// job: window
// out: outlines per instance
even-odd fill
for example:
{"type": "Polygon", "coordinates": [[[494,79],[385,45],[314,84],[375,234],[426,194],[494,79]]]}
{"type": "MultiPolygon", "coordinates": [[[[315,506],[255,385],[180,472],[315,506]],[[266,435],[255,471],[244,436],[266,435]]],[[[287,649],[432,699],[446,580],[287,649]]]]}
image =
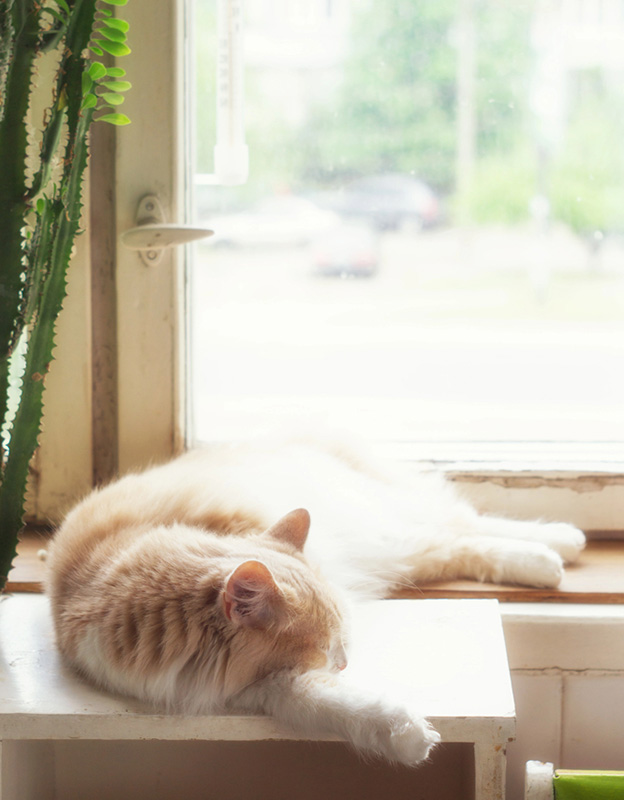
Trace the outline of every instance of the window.
{"type": "MultiPolygon", "coordinates": [[[[586,530],[616,535],[622,530],[624,479],[621,454],[620,381],[622,279],[619,229],[594,226],[588,240],[551,214],[549,225],[541,230],[543,203],[528,203],[532,214],[517,221],[465,221],[432,177],[426,182],[442,210],[440,223],[430,227],[412,221],[371,231],[326,202],[344,200],[348,187],[368,199],[371,184],[387,211],[389,198],[404,191],[379,179],[382,168],[328,178],[319,167],[299,182],[295,168],[306,146],[339,145],[348,132],[317,121],[320,133],[310,128],[308,114],[339,95],[341,80],[333,67],[365,2],[265,4],[284,48],[263,41],[267,26],[251,13],[247,29],[258,34],[256,49],[248,48],[248,140],[253,149],[251,181],[239,189],[196,185],[197,216],[223,235],[226,221],[245,213],[249,224],[232,228],[248,235],[278,235],[288,240],[249,246],[211,242],[197,247],[190,295],[201,337],[192,339],[193,359],[186,358],[184,252],[168,249],[158,267],[147,267],[116,235],[136,224],[137,206],[143,195],[157,193],[171,222],[184,219],[185,182],[190,162],[186,148],[182,56],[190,51],[185,15],[192,3],[153,0],[150,6],[131,2],[123,11],[134,32],[127,67],[134,83],[125,106],[134,123],[121,131],[93,131],[89,233],[80,239],[46,395],[45,432],[34,475],[31,517],[54,521],[96,481],[166,458],[181,450],[188,436],[185,393],[187,364],[195,376],[195,429],[204,439],[243,435],[244,429],[303,414],[362,429],[387,445],[386,451],[401,458],[424,457],[447,467],[481,509],[511,515],[571,520],[586,530]],[[357,277],[341,267],[335,275],[318,274],[316,238],[308,240],[310,227],[334,229],[336,217],[381,255],[374,275],[357,277]],[[254,52],[290,58],[316,37],[325,44],[299,57],[327,61],[319,74],[303,62],[295,82],[256,66],[254,52]],[[497,377],[497,397],[466,397],[483,387],[473,381],[475,352],[497,377]],[[518,351],[525,349],[527,382],[532,360],[539,361],[549,388],[515,379],[518,351]],[[549,280],[540,296],[525,257],[536,244],[549,280]],[[454,350],[457,372],[438,374],[440,365],[454,350]],[[266,220],[288,215],[301,225],[271,227],[266,220]],[[509,384],[525,392],[506,405],[500,399],[509,384]],[[272,102],[280,86],[290,102],[272,102]],[[538,423],[549,435],[536,443],[538,423]],[[303,228],[305,244],[291,240],[303,228]],[[561,392],[548,402],[545,388],[561,392]],[[413,382],[418,370],[425,370],[416,389],[413,382]],[[284,145],[301,141],[301,152],[284,145]],[[501,358],[487,360],[498,347],[501,358]],[[296,94],[302,84],[313,92],[296,94]],[[290,176],[288,186],[275,175],[290,176]]],[[[584,73],[574,85],[577,97],[609,97],[590,122],[612,113],[612,121],[599,130],[590,157],[607,157],[603,137],[612,137],[615,162],[601,173],[613,178],[596,207],[618,208],[619,53],[617,4],[604,4],[602,54],[611,67],[584,73]]],[[[517,110],[478,105],[478,119],[472,168],[478,197],[513,166],[510,155],[484,164],[483,135],[509,154],[495,111],[515,117],[517,110]]],[[[508,23],[541,9],[576,19],[590,6],[553,2],[512,5],[508,23]]],[[[200,111],[207,127],[213,93],[212,65],[196,71],[196,83],[206,82],[200,111]]],[[[206,34],[212,3],[197,0],[194,32],[206,34]]],[[[210,134],[196,146],[198,172],[211,170],[210,134]]],[[[459,59],[457,26],[445,28],[444,43],[459,59]]],[[[479,5],[473,9],[474,42],[483,42],[479,5]]],[[[209,36],[198,50],[198,59],[210,59],[209,36]]],[[[593,29],[576,27],[586,47],[593,29]]],[[[459,4],[435,5],[457,14],[459,4]]],[[[471,214],[482,207],[473,200],[466,205],[471,214]]],[[[476,66],[484,53],[475,47],[476,66]]]]}
{"type": "Polygon", "coordinates": [[[505,4],[464,0],[377,3],[364,0],[276,2],[248,6],[246,25],[246,118],[251,157],[250,180],[242,187],[207,187],[200,178],[212,169],[213,83],[214,3],[197,2],[197,219],[215,229],[215,237],[197,249],[194,283],[193,373],[196,435],[201,439],[237,437],[249,429],[305,418],[353,428],[379,441],[417,441],[421,452],[439,461],[529,462],[569,467],[591,462],[619,466],[624,438],[624,381],[619,365],[624,354],[624,19],[619,2],[597,4],[519,0],[505,4]]]}
{"type": "MultiPolygon", "coordinates": [[[[484,508],[511,513],[569,518],[588,529],[621,529],[621,420],[622,278],[618,222],[620,101],[620,4],[602,3],[602,16],[589,25],[583,16],[593,4],[553,2],[419,4],[424,18],[400,22],[414,44],[403,66],[415,76],[400,109],[384,105],[400,94],[384,92],[393,63],[367,54],[372,34],[366,31],[370,2],[263,3],[264,15],[251,3],[247,20],[247,133],[252,152],[251,180],[241,188],[196,186],[197,217],[218,232],[213,241],[197,247],[192,290],[196,336],[192,340],[196,430],[201,439],[240,435],[246,428],[307,414],[313,419],[358,427],[408,458],[416,451],[455,470],[484,508]],[[427,184],[440,220],[435,225],[415,218],[363,227],[358,214],[345,220],[344,205],[370,196],[368,179],[392,172],[427,184]],[[549,170],[578,187],[556,216],[552,197],[546,226],[535,182],[543,157],[530,128],[529,85],[540,88],[542,115],[566,121],[567,143],[590,140],[588,150],[560,149],[549,170]],[[393,125],[352,125],[343,109],[349,103],[362,114],[412,124],[412,108],[426,109],[416,151],[403,153],[393,125]],[[570,110],[564,117],[534,72],[536,46],[549,28],[560,34],[540,63],[554,90],[564,79],[570,110]],[[291,240],[251,247],[221,243],[227,223],[246,213],[248,224],[234,228],[245,235],[277,235],[291,240]],[[578,209],[615,209],[615,222],[574,229],[578,209]],[[323,275],[323,226],[336,237],[337,275],[323,275]],[[365,258],[354,265],[353,253],[362,247],[376,256],[370,276],[352,277],[353,269],[367,270],[365,258]],[[473,185],[459,209],[453,193],[460,174],[473,185]],[[585,153],[603,170],[600,192],[586,166],[585,153]],[[380,146],[394,147],[394,161],[379,161],[380,146]],[[571,110],[597,103],[577,124],[571,110]],[[472,103],[455,103],[460,82],[472,103]],[[459,81],[458,62],[475,66],[459,81]],[[425,40],[416,38],[415,24],[428,26],[425,40]],[[286,205],[297,224],[282,225],[286,205]],[[566,71],[556,52],[565,44],[566,71]],[[348,63],[354,91],[346,91],[348,63]],[[415,71],[413,51],[424,64],[415,71]],[[371,93],[362,100],[357,85],[371,93]]],[[[106,435],[122,472],[179,451],[185,436],[184,286],[181,277],[182,253],[171,249],[153,270],[109,236],[108,252],[116,263],[113,315],[104,316],[116,358],[109,387],[113,424],[106,435]]],[[[186,167],[181,57],[187,51],[184,3],[160,1],[147,12],[135,2],[124,11],[132,25],[132,90],[125,103],[133,124],[117,134],[115,159],[101,143],[93,152],[113,170],[107,187],[92,186],[92,214],[98,219],[107,206],[118,233],[134,225],[138,201],[150,191],[159,194],[171,222],[183,218],[186,167]]],[[[102,397],[101,358],[88,352],[93,319],[87,279],[73,294],[71,344],[59,348],[47,400],[50,410],[41,465],[42,484],[54,484],[38,503],[39,515],[56,517],[88,487],[94,454],[88,420],[100,426],[92,397],[102,397]],[[86,418],[68,431],[66,388],[82,375],[74,404],[86,418]]],[[[203,132],[196,145],[198,174],[212,171],[213,3],[203,0],[195,5],[198,111],[203,132]]],[[[385,15],[403,6],[384,2],[375,32],[383,40],[385,15]]],[[[378,196],[388,197],[404,189],[377,185],[378,196]]],[[[91,257],[102,260],[105,248],[100,240],[91,257]]]]}

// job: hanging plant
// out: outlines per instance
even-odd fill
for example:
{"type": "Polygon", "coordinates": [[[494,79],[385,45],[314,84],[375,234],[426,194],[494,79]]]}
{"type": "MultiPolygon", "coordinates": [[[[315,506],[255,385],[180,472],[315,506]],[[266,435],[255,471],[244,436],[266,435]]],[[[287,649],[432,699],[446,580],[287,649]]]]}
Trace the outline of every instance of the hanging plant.
{"type": "Polygon", "coordinates": [[[15,554],[22,521],[29,464],[37,446],[40,431],[45,378],[53,357],[55,325],[66,294],[66,274],[72,250],[80,226],[82,181],[88,158],[88,132],[93,120],[125,126],[130,120],[117,110],[129,86],[123,68],[107,66],[100,60],[106,53],[118,58],[130,52],[126,42],[128,23],[114,15],[111,7],[126,5],[127,0],[0,0],[0,227],[2,234],[0,261],[0,590],[4,585],[15,554]],[[56,54],[57,64],[43,121],[37,129],[28,118],[38,83],[40,62],[46,54],[56,54]]]}

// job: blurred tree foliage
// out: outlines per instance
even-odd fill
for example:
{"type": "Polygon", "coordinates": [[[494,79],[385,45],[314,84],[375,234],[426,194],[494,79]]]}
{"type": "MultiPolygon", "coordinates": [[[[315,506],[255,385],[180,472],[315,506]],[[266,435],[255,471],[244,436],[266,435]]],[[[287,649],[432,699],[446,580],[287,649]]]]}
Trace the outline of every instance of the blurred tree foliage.
{"type": "Polygon", "coordinates": [[[578,233],[587,234],[597,232],[624,232],[624,98],[619,87],[612,87],[604,74],[596,68],[577,72],[571,87],[571,111],[561,146],[553,157],[549,180],[549,191],[554,218],[563,221],[578,233]]]}
{"type": "Polygon", "coordinates": [[[535,0],[515,0],[511,2],[501,3],[496,0],[478,0],[475,10],[477,61],[476,69],[477,157],[479,161],[507,157],[512,153],[526,149],[526,140],[530,133],[531,121],[529,103],[532,68],[532,53],[530,37],[530,30],[535,0]]]}
{"type": "MultiPolygon", "coordinates": [[[[451,192],[455,183],[457,128],[457,84],[459,24],[457,0],[431,0],[414,5],[413,0],[390,0],[381,4],[377,2],[358,3],[354,8],[351,48],[346,61],[342,86],[333,102],[314,111],[303,135],[305,158],[302,169],[324,177],[348,177],[358,174],[393,171],[417,175],[445,194],[451,192]]],[[[532,0],[523,0],[502,4],[493,0],[477,0],[473,6],[476,53],[474,110],[477,134],[475,158],[497,157],[513,148],[527,126],[527,80],[530,55],[529,24],[532,0]]]]}
{"type": "MultiPolygon", "coordinates": [[[[281,187],[306,190],[336,186],[357,176],[385,172],[399,172],[423,179],[449,199],[454,192],[457,164],[457,93],[458,45],[461,34],[459,7],[461,0],[359,0],[353,3],[349,45],[338,82],[329,82],[327,91],[315,93],[306,119],[294,125],[283,111],[289,97],[270,97],[263,93],[261,77],[250,67],[246,76],[247,134],[253,164],[249,187],[227,192],[238,198],[266,193],[281,187]]],[[[597,70],[567,73],[569,95],[563,137],[545,159],[538,158],[536,121],[530,109],[535,56],[530,33],[536,9],[536,0],[467,0],[472,10],[476,52],[473,114],[475,119],[474,180],[467,202],[471,218],[476,222],[513,223],[528,219],[531,200],[538,192],[547,192],[554,217],[580,231],[622,229],[619,211],[624,205],[620,186],[624,186],[624,112],[621,89],[597,70]]],[[[201,44],[197,65],[202,99],[198,104],[199,130],[214,131],[214,11],[211,3],[198,3],[198,27],[201,44]]],[[[198,142],[199,171],[212,171],[212,137],[201,135],[198,142]]]]}
{"type": "Polygon", "coordinates": [[[352,30],[342,83],[335,98],[325,105],[314,110],[304,132],[302,169],[309,173],[309,177],[342,179],[368,173],[399,172],[418,175],[439,187],[448,187],[452,182],[454,165],[456,52],[451,39],[455,0],[438,0],[415,5],[411,0],[388,0],[388,2],[365,2],[353,6],[352,30]]]}

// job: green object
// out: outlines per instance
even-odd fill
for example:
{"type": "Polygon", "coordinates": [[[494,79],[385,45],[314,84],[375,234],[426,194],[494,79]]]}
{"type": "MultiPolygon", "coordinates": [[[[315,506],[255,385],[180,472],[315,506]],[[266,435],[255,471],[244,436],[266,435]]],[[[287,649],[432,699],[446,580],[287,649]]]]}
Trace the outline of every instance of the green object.
{"type": "Polygon", "coordinates": [[[66,293],[66,272],[79,227],[82,205],[82,181],[88,158],[88,129],[102,111],[101,119],[119,125],[129,121],[115,110],[120,96],[131,84],[119,80],[125,72],[94,60],[93,55],[129,53],[125,38],[128,23],[115,19],[109,6],[125,5],[128,0],[4,0],[0,5],[0,214],[2,243],[0,249],[0,591],[4,586],[16,552],[18,534],[22,526],[23,506],[29,467],[39,436],[45,378],[53,357],[55,326],[66,293]],[[42,121],[29,113],[46,53],[56,53],[56,67],[42,121]]]}
{"type": "Polygon", "coordinates": [[[557,770],[553,780],[555,800],[624,800],[624,771],[593,771],[557,770]]]}

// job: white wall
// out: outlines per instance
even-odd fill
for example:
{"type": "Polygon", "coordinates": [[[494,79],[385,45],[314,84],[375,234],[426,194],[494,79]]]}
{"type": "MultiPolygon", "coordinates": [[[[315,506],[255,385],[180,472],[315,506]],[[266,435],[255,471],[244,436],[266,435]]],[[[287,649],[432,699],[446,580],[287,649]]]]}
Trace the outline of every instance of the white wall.
{"type": "Polygon", "coordinates": [[[502,607],[517,713],[517,739],[508,748],[508,779],[507,800],[523,800],[524,763],[530,759],[552,761],[556,768],[624,769],[624,608],[595,606],[514,606],[502,607]]]}

